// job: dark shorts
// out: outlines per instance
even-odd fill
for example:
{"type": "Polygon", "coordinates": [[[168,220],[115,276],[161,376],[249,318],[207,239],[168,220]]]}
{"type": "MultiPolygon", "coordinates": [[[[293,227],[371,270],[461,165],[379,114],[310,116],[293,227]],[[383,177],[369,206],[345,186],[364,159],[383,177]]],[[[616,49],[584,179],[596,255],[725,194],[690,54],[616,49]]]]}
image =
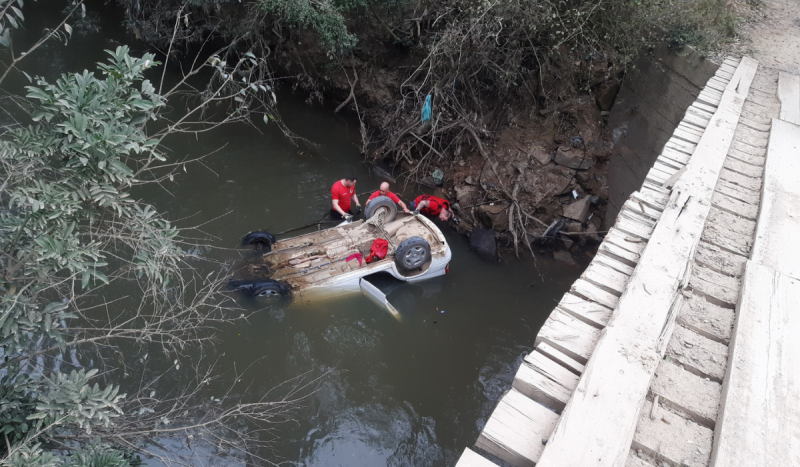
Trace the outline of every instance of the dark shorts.
{"type": "Polygon", "coordinates": [[[416,202],[414,201],[412,201],[409,209],[412,211],[416,210],[416,202]]]}

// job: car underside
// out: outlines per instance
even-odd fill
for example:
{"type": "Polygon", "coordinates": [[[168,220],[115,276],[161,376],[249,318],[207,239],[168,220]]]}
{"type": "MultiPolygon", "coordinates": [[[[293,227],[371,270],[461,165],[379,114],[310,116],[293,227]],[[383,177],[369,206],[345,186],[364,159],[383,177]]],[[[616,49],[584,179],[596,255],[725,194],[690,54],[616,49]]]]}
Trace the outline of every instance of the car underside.
{"type": "Polygon", "coordinates": [[[245,237],[244,243],[254,245],[259,254],[235,265],[231,287],[259,296],[285,295],[337,289],[363,289],[362,280],[364,276],[385,271],[401,281],[418,281],[438,276],[445,273],[452,254],[443,235],[432,221],[420,215],[397,213],[394,205],[381,202],[376,209],[366,209],[370,219],[344,223],[335,227],[284,239],[277,239],[264,232],[254,232],[245,237]],[[373,244],[378,238],[388,242],[388,252],[384,258],[375,258],[370,264],[364,260],[370,253],[373,244]]]}

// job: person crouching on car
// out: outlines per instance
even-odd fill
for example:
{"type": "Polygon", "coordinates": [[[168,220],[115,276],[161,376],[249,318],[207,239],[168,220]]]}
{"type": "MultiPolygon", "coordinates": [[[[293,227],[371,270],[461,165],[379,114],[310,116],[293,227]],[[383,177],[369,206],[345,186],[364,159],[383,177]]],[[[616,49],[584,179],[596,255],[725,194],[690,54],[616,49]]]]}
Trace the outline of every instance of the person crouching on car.
{"type": "Polygon", "coordinates": [[[419,212],[429,217],[436,217],[445,222],[453,218],[454,214],[450,207],[450,203],[446,200],[432,195],[421,195],[414,200],[411,205],[411,209],[419,212]]]}
{"type": "Polygon", "coordinates": [[[389,183],[385,182],[380,184],[380,189],[371,194],[371,195],[365,205],[369,205],[370,201],[379,196],[385,196],[389,198],[401,207],[404,213],[408,214],[410,211],[407,207],[403,201],[401,201],[397,195],[389,190],[389,183]]]}
{"type": "Polygon", "coordinates": [[[347,175],[342,179],[334,183],[331,189],[332,201],[331,217],[335,220],[343,219],[348,220],[352,219],[354,213],[356,215],[361,211],[361,206],[357,198],[355,191],[356,178],[352,173],[347,175]],[[355,212],[351,215],[351,205],[353,201],[355,204],[355,212]]]}

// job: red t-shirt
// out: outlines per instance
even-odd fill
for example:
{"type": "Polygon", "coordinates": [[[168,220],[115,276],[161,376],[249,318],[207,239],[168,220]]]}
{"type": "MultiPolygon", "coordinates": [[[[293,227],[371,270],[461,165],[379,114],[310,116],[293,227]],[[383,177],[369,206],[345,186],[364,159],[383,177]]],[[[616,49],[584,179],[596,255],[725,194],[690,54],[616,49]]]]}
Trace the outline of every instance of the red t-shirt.
{"type": "Polygon", "coordinates": [[[415,206],[419,205],[421,201],[429,201],[429,207],[422,208],[420,211],[422,214],[433,217],[439,215],[442,209],[449,209],[449,202],[441,198],[430,195],[421,195],[414,200],[415,206]]]}
{"type": "Polygon", "coordinates": [[[350,211],[351,205],[351,201],[354,194],[354,187],[346,187],[342,184],[341,180],[334,183],[331,190],[332,200],[338,200],[339,207],[346,213],[350,211]]]}
{"type": "MultiPolygon", "coordinates": [[[[398,203],[400,202],[400,199],[392,192],[390,191],[389,190],[385,196],[389,197],[393,202],[398,203]]],[[[378,190],[373,193],[369,198],[369,200],[371,200],[379,196],[381,196],[381,192],[378,190]]]]}

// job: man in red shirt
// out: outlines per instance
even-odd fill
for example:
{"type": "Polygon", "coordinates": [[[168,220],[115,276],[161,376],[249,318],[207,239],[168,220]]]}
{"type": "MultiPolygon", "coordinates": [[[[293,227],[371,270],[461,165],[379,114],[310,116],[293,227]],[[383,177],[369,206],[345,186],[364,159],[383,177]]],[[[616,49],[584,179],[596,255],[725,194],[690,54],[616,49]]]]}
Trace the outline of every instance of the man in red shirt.
{"type": "Polygon", "coordinates": [[[411,208],[429,217],[439,216],[437,217],[443,221],[449,221],[454,215],[450,207],[450,203],[444,199],[430,195],[421,195],[415,199],[411,206],[411,208]]]}
{"type": "Polygon", "coordinates": [[[356,208],[355,215],[359,212],[361,207],[355,192],[356,177],[352,174],[348,174],[346,177],[334,183],[331,189],[332,201],[331,217],[336,220],[341,219],[348,219],[353,217],[350,213],[351,207],[351,201],[355,202],[356,208]]]}
{"type": "Polygon", "coordinates": [[[370,201],[379,196],[385,196],[389,197],[392,201],[398,204],[402,209],[404,213],[411,213],[407,207],[404,202],[399,199],[396,194],[395,194],[389,190],[389,185],[386,181],[380,184],[380,190],[376,191],[371,195],[365,205],[369,205],[370,201]]]}

